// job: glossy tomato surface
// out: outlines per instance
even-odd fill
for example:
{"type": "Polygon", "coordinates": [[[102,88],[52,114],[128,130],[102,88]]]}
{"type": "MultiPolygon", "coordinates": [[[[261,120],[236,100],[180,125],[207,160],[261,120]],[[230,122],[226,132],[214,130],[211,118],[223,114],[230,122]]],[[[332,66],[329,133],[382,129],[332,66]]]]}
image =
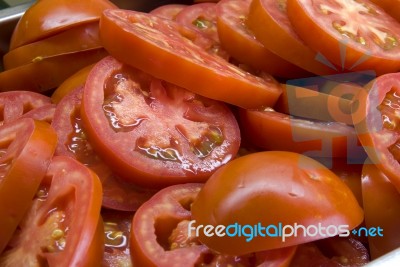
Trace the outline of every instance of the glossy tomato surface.
{"type": "MultiPolygon", "coordinates": [[[[228,226],[237,224],[242,226],[247,225],[251,227],[260,224],[266,227],[271,225],[275,226],[300,224],[306,227],[310,225],[320,225],[324,227],[346,225],[350,231],[363,221],[363,212],[350,189],[333,173],[315,160],[297,153],[278,151],[269,151],[250,154],[236,159],[219,169],[206,183],[192,204],[192,218],[196,221],[196,225],[228,226]]],[[[328,237],[328,234],[320,231],[315,232],[311,235],[287,235],[283,243],[282,236],[272,230],[268,230],[272,236],[257,234],[252,234],[250,241],[247,235],[228,235],[222,236],[206,235],[201,230],[199,240],[212,249],[232,255],[277,248],[300,244],[328,237]]]]}

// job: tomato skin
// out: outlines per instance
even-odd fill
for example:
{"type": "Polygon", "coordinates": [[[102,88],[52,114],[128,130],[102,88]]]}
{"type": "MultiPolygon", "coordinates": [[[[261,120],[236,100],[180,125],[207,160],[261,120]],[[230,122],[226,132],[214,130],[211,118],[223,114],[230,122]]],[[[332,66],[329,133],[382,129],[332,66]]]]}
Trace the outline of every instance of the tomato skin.
{"type": "Polygon", "coordinates": [[[9,123],[0,127],[0,136],[2,144],[2,150],[6,149],[0,160],[2,164],[1,170],[0,187],[0,254],[5,248],[15,230],[32,203],[32,200],[46,172],[55,149],[57,138],[56,134],[49,124],[27,118],[23,118],[9,123]],[[5,145],[11,141],[11,146],[5,145]]]}
{"type": "MultiPolygon", "coordinates": [[[[250,154],[236,159],[221,168],[210,177],[192,204],[192,219],[196,220],[196,225],[222,225],[226,226],[237,223],[241,225],[256,225],[260,223],[266,226],[273,224],[291,225],[295,223],[307,226],[320,223],[324,225],[348,225],[351,230],[363,221],[363,212],[351,191],[338,177],[324,166],[312,159],[302,155],[290,152],[269,151],[250,154]],[[314,201],[317,195],[318,202],[314,201]]],[[[251,242],[246,242],[246,237],[213,236],[207,237],[201,232],[199,240],[210,248],[223,253],[234,255],[289,246],[308,242],[327,237],[322,235],[289,237],[283,243],[281,237],[254,236],[251,242]]]]}
{"type": "Polygon", "coordinates": [[[10,50],[12,50],[23,45],[40,40],[74,26],[89,22],[98,21],[103,10],[111,8],[117,8],[113,3],[107,0],[89,0],[85,1],[73,0],[61,0],[57,1],[47,0],[41,0],[32,5],[23,15],[16,26],[12,35],[10,43],[10,50]]]}
{"type": "Polygon", "coordinates": [[[267,80],[252,75],[228,63],[223,59],[215,55],[208,53],[188,39],[195,39],[199,36],[197,32],[175,22],[152,15],[133,11],[106,10],[100,20],[100,37],[105,48],[112,56],[121,61],[144,71],[156,77],[177,85],[203,96],[222,101],[245,108],[253,108],[263,106],[271,106],[276,102],[281,92],[279,84],[271,77],[267,80]],[[164,66],[174,66],[174,68],[168,68],[164,66]],[[133,45],[137,49],[130,49],[133,45]]]}

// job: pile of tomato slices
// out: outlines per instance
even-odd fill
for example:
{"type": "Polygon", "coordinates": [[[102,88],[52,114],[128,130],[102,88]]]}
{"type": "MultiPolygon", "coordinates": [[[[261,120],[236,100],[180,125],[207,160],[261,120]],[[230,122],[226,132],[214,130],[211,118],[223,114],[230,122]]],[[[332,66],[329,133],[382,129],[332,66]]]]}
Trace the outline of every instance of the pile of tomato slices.
{"type": "Polygon", "coordinates": [[[0,266],[197,266],[301,266],[362,266],[400,246],[400,235],[397,227],[400,222],[400,131],[399,125],[400,93],[400,40],[399,1],[392,2],[397,8],[389,8],[388,1],[231,0],[170,3],[146,12],[121,9],[108,0],[64,1],[41,0],[32,5],[21,18],[13,33],[8,51],[3,58],[4,69],[0,76],[0,266]],[[284,236],[270,230],[279,225],[285,227],[297,225],[322,231],[284,236]],[[228,226],[243,227],[242,233],[221,235],[222,228],[228,226]],[[268,227],[269,236],[254,227],[268,227]]]}

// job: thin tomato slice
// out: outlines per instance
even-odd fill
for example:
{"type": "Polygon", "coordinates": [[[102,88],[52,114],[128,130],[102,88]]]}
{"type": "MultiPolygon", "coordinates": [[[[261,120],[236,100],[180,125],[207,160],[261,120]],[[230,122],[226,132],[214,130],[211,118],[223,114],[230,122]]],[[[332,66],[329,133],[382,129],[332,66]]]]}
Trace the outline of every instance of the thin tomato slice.
{"type": "Polygon", "coordinates": [[[12,35],[10,43],[10,51],[20,46],[43,39],[77,25],[90,22],[98,21],[104,9],[117,8],[113,3],[107,0],[87,0],[83,1],[77,0],[60,0],[56,1],[48,0],[41,0],[32,5],[23,15],[16,26],[12,35]]]}
{"type": "Polygon", "coordinates": [[[1,156],[0,161],[1,167],[0,174],[0,254],[6,247],[18,225],[29,208],[42,180],[45,175],[56,146],[57,137],[56,134],[49,124],[25,118],[14,121],[0,127],[1,156]]]}
{"type": "Polygon", "coordinates": [[[248,65],[257,70],[261,70],[275,76],[289,78],[309,76],[310,74],[293,64],[278,56],[267,49],[258,41],[247,27],[246,22],[248,15],[251,1],[235,0],[222,0],[217,5],[217,22],[218,34],[221,45],[230,55],[240,62],[248,65]]]}
{"type": "Polygon", "coordinates": [[[45,58],[60,55],[94,49],[98,49],[102,48],[98,33],[99,29],[98,22],[97,22],[75,27],[53,36],[46,39],[42,40],[22,46],[11,51],[4,55],[3,60],[3,65],[6,70],[45,59],[45,58]]]}
{"type": "Polygon", "coordinates": [[[188,5],[178,4],[168,4],[157,7],[149,12],[149,13],[155,15],[160,16],[160,17],[172,20],[174,20],[178,13],[184,9],[188,5]]]}
{"type": "Polygon", "coordinates": [[[318,0],[314,1],[308,0],[288,0],[287,9],[289,18],[295,30],[305,43],[314,50],[320,53],[332,62],[340,66],[346,70],[373,70],[379,75],[398,71],[400,67],[400,23],[390,16],[381,8],[367,0],[350,1],[344,0],[336,0],[328,1],[318,0]]]}
{"type": "Polygon", "coordinates": [[[1,260],[1,266],[58,266],[62,267],[75,266],[100,266],[103,258],[104,242],[104,229],[100,215],[102,188],[99,179],[94,172],[70,157],[58,156],[53,158],[41,188],[19,231],[11,242],[10,249],[3,254],[1,260]]]}
{"type": "Polygon", "coordinates": [[[103,194],[102,205],[108,208],[127,211],[135,211],[140,205],[151,197],[157,191],[141,188],[133,184],[127,183],[121,180],[93,150],[92,146],[88,140],[86,132],[82,126],[82,122],[80,112],[83,87],[80,86],[65,96],[60,102],[57,107],[52,124],[58,135],[58,143],[55,155],[62,155],[69,156],[76,159],[90,168],[99,176],[103,186],[103,194]]]}
{"type": "Polygon", "coordinates": [[[115,10],[106,10],[100,20],[100,35],[104,46],[111,55],[125,63],[138,68],[156,77],[178,85],[200,95],[246,108],[273,105],[281,93],[279,85],[272,78],[265,80],[250,74],[228,63],[223,59],[213,54],[209,54],[190,40],[199,36],[197,32],[175,22],[152,15],[133,11],[115,10]]]}
{"type": "Polygon", "coordinates": [[[337,72],[336,67],[325,60],[321,61],[317,54],[302,41],[292,27],[286,12],[286,0],[254,0],[250,6],[249,16],[246,22],[247,27],[253,32],[256,37],[266,48],[288,61],[314,74],[322,75],[333,74],[337,72]]]}

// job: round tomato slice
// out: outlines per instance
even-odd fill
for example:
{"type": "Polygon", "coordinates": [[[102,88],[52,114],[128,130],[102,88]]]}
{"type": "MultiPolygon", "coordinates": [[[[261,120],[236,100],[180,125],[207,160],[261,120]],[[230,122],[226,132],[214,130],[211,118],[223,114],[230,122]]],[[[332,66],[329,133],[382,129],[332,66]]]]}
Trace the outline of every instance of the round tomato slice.
{"type": "Polygon", "coordinates": [[[157,187],[186,182],[203,182],[219,167],[227,162],[235,156],[238,150],[240,142],[240,132],[235,118],[227,106],[220,102],[202,97],[177,86],[157,79],[141,71],[122,64],[110,56],[95,65],[86,82],[83,96],[81,112],[83,125],[90,141],[96,151],[118,175],[127,180],[147,187],[157,187]]]}
{"type": "Polygon", "coordinates": [[[227,52],[240,62],[248,65],[258,70],[262,70],[272,75],[288,78],[309,76],[307,72],[278,56],[267,49],[258,41],[250,31],[245,24],[248,16],[251,0],[242,1],[244,0],[222,0],[217,5],[217,22],[218,34],[221,45],[227,52]]]}
{"type": "Polygon", "coordinates": [[[57,107],[52,124],[58,135],[58,143],[55,155],[62,155],[69,156],[76,159],[90,168],[99,176],[103,186],[103,197],[102,202],[104,207],[120,210],[129,211],[135,211],[140,205],[151,197],[156,191],[154,190],[144,189],[132,184],[126,183],[116,176],[106,164],[93,150],[91,145],[87,139],[86,131],[82,128],[82,122],[80,112],[83,87],[80,86],[65,96],[60,102],[57,107]]]}
{"type": "Polygon", "coordinates": [[[228,234],[221,236],[205,234],[207,228],[202,228],[199,232],[199,240],[213,250],[233,255],[291,246],[325,238],[336,235],[354,228],[363,221],[363,212],[353,194],[343,181],[327,168],[313,159],[297,153],[278,151],[269,151],[250,154],[236,159],[222,167],[210,177],[191,205],[192,217],[196,222],[195,227],[210,225],[215,228],[219,225],[224,226],[228,234]],[[296,225],[302,225],[305,229],[312,228],[311,234],[304,234],[304,230],[299,230],[294,234],[296,225]],[[249,237],[249,226],[253,232],[249,237]],[[288,226],[292,226],[291,230],[285,230],[288,226]],[[319,227],[326,230],[315,230],[319,227]],[[259,226],[256,231],[252,229],[259,226]],[[346,229],[340,230],[344,225],[346,229]]]}
{"type": "Polygon", "coordinates": [[[189,233],[188,228],[190,223],[191,213],[190,208],[193,201],[201,189],[202,184],[181,184],[168,187],[160,191],[147,202],[142,205],[134,215],[131,228],[130,244],[132,260],[135,266],[145,266],[170,267],[172,262],[177,266],[242,266],[246,267],[259,266],[270,266],[283,267],[288,265],[295,252],[296,247],[275,250],[265,251],[238,256],[221,254],[209,249],[198,241],[193,232],[189,233]]]}
{"type": "Polygon", "coordinates": [[[271,109],[259,110],[246,110],[242,109],[240,112],[240,120],[244,134],[254,145],[267,150],[279,150],[290,151],[300,153],[314,157],[338,157],[351,159],[355,159],[364,157],[363,148],[359,145],[356,133],[354,128],[338,122],[330,122],[314,121],[295,117],[277,112],[271,109]]]}
{"type": "Polygon", "coordinates": [[[383,236],[368,236],[369,246],[372,259],[375,259],[399,247],[400,247],[400,233],[397,228],[400,224],[400,195],[399,193],[387,177],[375,166],[368,161],[364,166],[362,172],[362,188],[363,204],[365,215],[365,223],[367,227],[380,227],[383,231],[383,236]]]}
{"type": "Polygon", "coordinates": [[[12,35],[10,43],[10,50],[12,50],[23,45],[43,39],[72,27],[85,23],[98,21],[104,9],[118,8],[113,3],[107,0],[87,0],[83,1],[77,0],[60,0],[56,1],[48,0],[42,0],[34,3],[23,15],[16,26],[12,35]]]}
{"type": "Polygon", "coordinates": [[[98,22],[94,23],[91,23],[75,27],[58,34],[45,39],[19,47],[7,53],[3,58],[3,65],[6,70],[45,59],[45,58],[60,55],[93,49],[97,49],[102,48],[98,33],[99,29],[98,22]]]}
{"type": "Polygon", "coordinates": [[[57,138],[56,134],[49,124],[26,118],[14,121],[0,127],[0,141],[1,145],[0,170],[0,254],[6,247],[18,225],[29,208],[42,180],[45,175],[56,146],[57,138]]]}
{"type": "Polygon", "coordinates": [[[286,12],[286,0],[254,0],[250,6],[249,15],[246,22],[246,26],[253,32],[257,39],[268,49],[279,56],[303,69],[315,74],[322,75],[333,74],[337,72],[335,66],[324,59],[321,63],[321,58],[302,41],[292,27],[286,12]]]}
{"type": "Polygon", "coordinates": [[[361,111],[353,114],[353,118],[356,131],[360,141],[367,153],[369,157],[376,166],[384,172],[400,193],[400,155],[399,150],[400,144],[399,142],[400,138],[399,117],[398,112],[400,105],[400,73],[393,73],[380,76],[373,81],[367,87],[366,91],[362,90],[357,96],[357,108],[361,111]]]}
{"type": "Polygon", "coordinates": [[[97,49],[46,58],[42,60],[5,71],[0,72],[0,91],[24,90],[40,92],[44,92],[57,87],[66,79],[79,70],[86,66],[94,63],[105,57],[107,54],[104,49],[97,49]]]}
{"type": "Polygon", "coordinates": [[[347,70],[373,70],[379,75],[386,73],[397,72],[400,68],[400,23],[398,22],[379,7],[369,1],[363,0],[354,1],[342,0],[325,1],[319,0],[315,1],[307,0],[288,0],[287,9],[289,18],[294,28],[303,41],[314,50],[319,52],[332,62],[347,70]]]}
{"type": "Polygon", "coordinates": [[[70,157],[58,156],[53,158],[41,188],[19,232],[11,243],[11,248],[2,255],[2,266],[77,266],[100,266],[103,258],[104,242],[104,230],[100,214],[102,190],[101,184],[96,174],[86,167],[70,157]]]}
{"type": "Polygon", "coordinates": [[[210,54],[189,39],[199,36],[197,32],[178,23],[149,14],[132,11],[116,10],[106,10],[100,20],[100,35],[104,46],[111,55],[125,63],[138,68],[156,77],[180,86],[200,95],[246,108],[273,105],[281,93],[281,89],[278,83],[271,78],[266,80],[252,75],[227,62],[214,54],[210,54]]]}
{"type": "Polygon", "coordinates": [[[172,20],[175,20],[175,18],[180,11],[181,11],[188,6],[187,5],[179,4],[168,4],[157,7],[149,12],[151,14],[156,15],[160,17],[172,20]]]}

